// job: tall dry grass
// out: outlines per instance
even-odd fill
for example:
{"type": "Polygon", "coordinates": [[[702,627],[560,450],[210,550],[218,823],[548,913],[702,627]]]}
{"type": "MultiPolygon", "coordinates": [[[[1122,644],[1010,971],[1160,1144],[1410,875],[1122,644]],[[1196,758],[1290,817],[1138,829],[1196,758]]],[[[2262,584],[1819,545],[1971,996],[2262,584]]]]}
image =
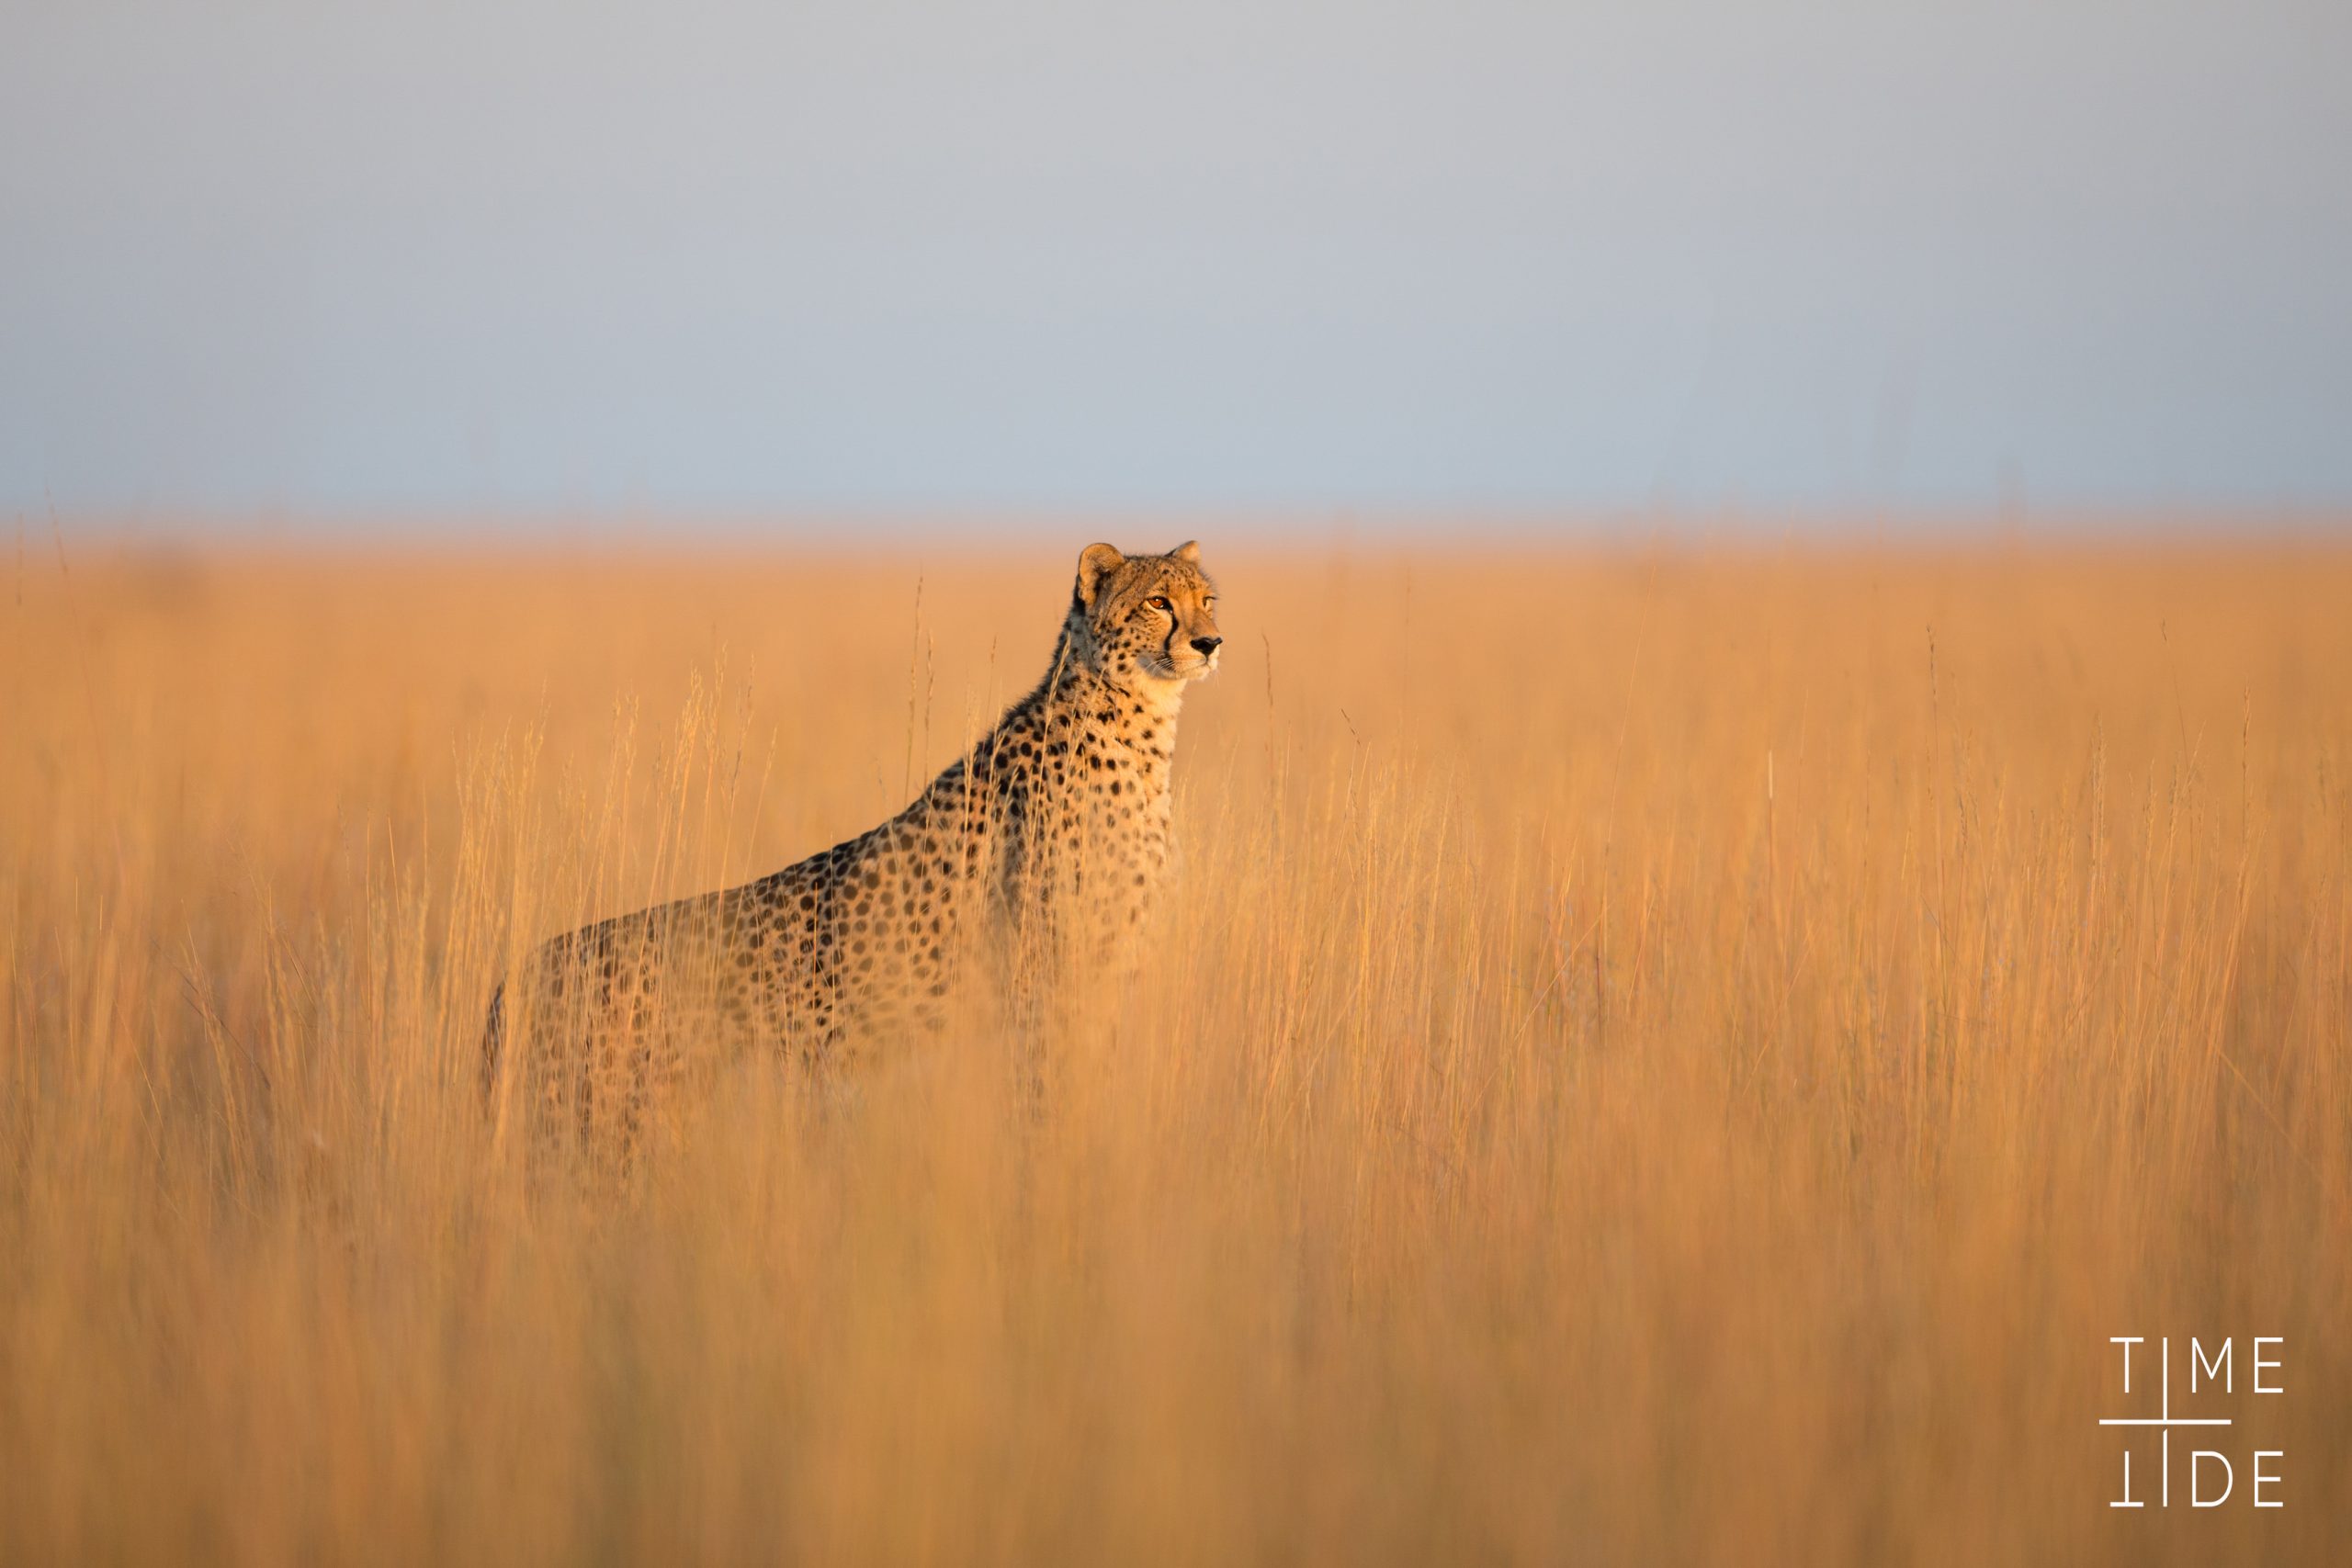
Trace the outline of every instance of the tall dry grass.
{"type": "Polygon", "coordinates": [[[1078,544],[998,559],[84,556],[33,538],[17,564],[0,677],[0,1562],[1607,1561],[1855,1562],[2343,1561],[2352,1465],[2352,555],[2332,548],[1254,558],[1212,539],[1231,662],[1190,701],[1179,750],[1180,867],[1145,975],[1063,1043],[1050,1118],[1025,1117],[997,1040],[920,1043],[839,1094],[747,1067],[620,1190],[534,1184],[483,1122],[471,1072],[485,1001],[514,946],[592,916],[763,872],[876,821],[1038,672],[1078,544]],[[2118,1511],[2114,1334],[2285,1337],[2284,1397],[2241,1399],[2232,1450],[2283,1450],[2282,1510],[2219,1508],[2118,1511]]]}

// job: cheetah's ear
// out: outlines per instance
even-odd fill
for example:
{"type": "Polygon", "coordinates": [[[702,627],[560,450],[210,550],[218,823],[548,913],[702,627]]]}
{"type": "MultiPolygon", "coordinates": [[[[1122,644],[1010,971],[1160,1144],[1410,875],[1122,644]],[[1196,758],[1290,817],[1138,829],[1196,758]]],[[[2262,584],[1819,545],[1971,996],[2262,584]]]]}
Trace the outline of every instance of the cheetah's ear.
{"type": "Polygon", "coordinates": [[[1197,565],[1199,561],[1199,546],[1197,542],[1189,540],[1167,553],[1170,558],[1181,560],[1189,565],[1197,565]]]}
{"type": "Polygon", "coordinates": [[[1096,543],[1086,547],[1079,558],[1075,592],[1081,607],[1091,608],[1109,575],[1124,564],[1125,558],[1114,547],[1106,543],[1096,543]]]}

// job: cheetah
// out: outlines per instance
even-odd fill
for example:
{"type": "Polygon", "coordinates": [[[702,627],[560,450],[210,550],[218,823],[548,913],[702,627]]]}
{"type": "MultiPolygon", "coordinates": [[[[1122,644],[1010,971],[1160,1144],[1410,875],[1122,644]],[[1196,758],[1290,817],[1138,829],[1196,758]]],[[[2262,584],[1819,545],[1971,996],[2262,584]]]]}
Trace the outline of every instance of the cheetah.
{"type": "Polygon", "coordinates": [[[1067,614],[1044,679],[899,813],[873,829],[753,882],[590,924],[539,945],[492,999],[481,1060],[481,1089],[503,1127],[511,1105],[591,1143],[633,1144],[649,1108],[757,1046],[827,1071],[870,1043],[941,1024],[962,975],[981,961],[1006,983],[1014,1008],[1032,1009],[1074,972],[1116,972],[1133,960],[1147,911],[1169,865],[1171,760],[1184,691],[1217,669],[1216,589],[1190,541],[1163,555],[1128,556],[1101,542],[1080,553],[1067,614]]]}

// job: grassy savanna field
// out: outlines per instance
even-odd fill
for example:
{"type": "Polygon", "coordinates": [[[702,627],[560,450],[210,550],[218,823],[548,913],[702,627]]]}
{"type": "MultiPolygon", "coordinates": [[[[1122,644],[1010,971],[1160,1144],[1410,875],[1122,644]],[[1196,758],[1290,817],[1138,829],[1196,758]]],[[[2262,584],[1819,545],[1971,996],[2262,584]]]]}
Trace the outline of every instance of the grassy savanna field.
{"type": "Polygon", "coordinates": [[[916,1041],[839,1089],[748,1063],[623,1183],[542,1179],[483,1113],[473,1074],[485,1003],[520,946],[586,919],[763,873],[877,822],[1041,673],[1080,544],[880,555],[114,553],[31,535],[15,569],[0,689],[0,1562],[1164,1561],[2343,1562],[2352,1466],[2352,550],[2328,545],[1254,554],[1210,535],[1227,667],[1189,696],[1177,756],[1178,871],[1135,984],[1089,998],[1039,1120],[988,1030],[916,1041]],[[2234,1399],[2230,1504],[2120,1511],[2117,1335],[2233,1337],[2244,1391],[2256,1335],[2283,1337],[2283,1395],[2234,1399]],[[2277,1511],[2247,1507],[2254,1450],[2282,1450],[2277,1511]]]}

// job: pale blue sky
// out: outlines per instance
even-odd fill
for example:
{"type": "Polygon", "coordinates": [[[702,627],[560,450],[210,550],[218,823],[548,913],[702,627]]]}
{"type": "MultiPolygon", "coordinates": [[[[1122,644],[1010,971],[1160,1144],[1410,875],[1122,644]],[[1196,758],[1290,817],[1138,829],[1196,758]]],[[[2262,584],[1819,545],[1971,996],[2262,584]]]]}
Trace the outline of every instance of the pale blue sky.
{"type": "Polygon", "coordinates": [[[580,0],[170,4],[15,0],[0,51],[0,508],[358,513],[406,509],[1298,508],[1992,505],[2013,482],[2036,507],[2352,503],[2352,6],[2338,0],[1646,1],[1639,4],[1343,3],[623,4],[580,0]]]}

